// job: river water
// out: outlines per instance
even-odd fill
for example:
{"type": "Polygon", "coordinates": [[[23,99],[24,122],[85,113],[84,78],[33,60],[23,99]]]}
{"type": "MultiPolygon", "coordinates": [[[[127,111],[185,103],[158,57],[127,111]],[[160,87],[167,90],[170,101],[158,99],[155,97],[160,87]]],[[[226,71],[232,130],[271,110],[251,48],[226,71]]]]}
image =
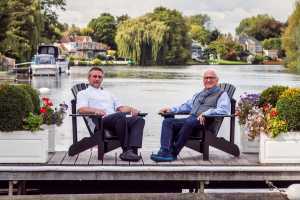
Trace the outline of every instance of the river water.
{"type": "MultiPolygon", "coordinates": [[[[237,89],[234,96],[238,101],[240,95],[244,92],[259,92],[272,85],[284,85],[292,87],[300,87],[300,75],[289,73],[282,66],[254,65],[228,65],[224,66],[218,65],[194,65],[192,66],[175,66],[161,67],[132,67],[126,66],[110,67],[103,67],[106,73],[103,84],[103,87],[111,92],[120,99],[123,104],[134,106],[143,112],[147,112],[143,144],[144,148],[156,150],[159,146],[160,130],[162,119],[157,113],[161,107],[180,104],[192,96],[196,92],[203,88],[202,79],[202,72],[209,68],[213,68],[217,70],[221,82],[229,82],[236,86],[237,89]]],[[[70,105],[70,101],[73,97],[70,89],[75,83],[87,82],[87,72],[90,67],[72,67],[69,75],[63,74],[58,77],[33,77],[31,85],[35,88],[50,88],[50,93],[46,95],[52,99],[55,105],[64,102],[70,105]]],[[[66,115],[64,122],[60,127],[57,127],[56,142],[56,150],[66,150],[72,142],[72,131],[71,118],[66,115]]],[[[79,137],[89,136],[82,120],[80,118],[79,129],[79,137]]],[[[219,134],[225,137],[229,135],[228,125],[225,125],[219,134]]],[[[237,124],[236,129],[236,143],[239,144],[239,130],[237,124]]],[[[70,114],[70,106],[68,112],[70,114]]]]}

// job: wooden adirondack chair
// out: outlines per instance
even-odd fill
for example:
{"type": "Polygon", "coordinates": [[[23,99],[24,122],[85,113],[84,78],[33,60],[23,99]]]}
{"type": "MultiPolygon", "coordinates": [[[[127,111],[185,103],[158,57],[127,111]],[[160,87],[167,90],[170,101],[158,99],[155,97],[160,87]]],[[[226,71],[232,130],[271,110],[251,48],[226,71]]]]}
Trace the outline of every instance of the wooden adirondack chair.
{"type": "MultiPolygon", "coordinates": [[[[198,129],[194,130],[192,135],[189,139],[185,145],[186,146],[199,152],[203,154],[203,160],[209,160],[209,147],[211,146],[230,154],[235,156],[239,156],[240,152],[238,146],[234,144],[235,126],[235,110],[236,100],[232,97],[235,91],[235,87],[232,85],[227,83],[223,83],[219,85],[224,91],[226,91],[231,101],[231,115],[221,115],[207,116],[205,121],[209,121],[208,125],[205,125],[204,129],[198,129]],[[217,136],[222,123],[225,117],[230,117],[230,131],[229,129],[230,136],[228,141],[225,138],[217,136]]],[[[185,115],[190,113],[183,113],[177,114],[171,113],[161,114],[165,117],[173,117],[176,115],[185,115]]]]}
{"type": "Polygon", "coordinates": [[[72,115],[72,125],[73,139],[73,143],[70,147],[68,152],[70,156],[72,156],[88,149],[98,144],[98,160],[102,160],[105,153],[115,149],[121,146],[117,136],[110,131],[105,129],[103,129],[102,118],[101,116],[97,116],[92,114],[78,114],[76,107],[76,97],[79,91],[84,90],[89,86],[85,83],[81,83],[73,86],[71,90],[74,96],[74,100],[71,100],[72,112],[71,117],[72,115]],[[77,117],[83,117],[83,119],[90,135],[90,137],[86,137],[78,141],[77,134],[77,117]],[[90,117],[94,118],[99,121],[96,124],[95,132],[91,130],[88,124],[86,117],[90,117]]]}

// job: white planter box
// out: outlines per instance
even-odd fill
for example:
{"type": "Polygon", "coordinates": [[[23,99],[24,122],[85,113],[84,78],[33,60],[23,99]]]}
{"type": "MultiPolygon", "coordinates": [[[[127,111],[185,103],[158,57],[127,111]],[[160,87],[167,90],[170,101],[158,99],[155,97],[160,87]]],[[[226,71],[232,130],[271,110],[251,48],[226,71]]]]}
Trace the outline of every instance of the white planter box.
{"type": "Polygon", "coordinates": [[[300,163],[300,150],[299,152],[300,144],[300,132],[290,132],[286,133],[282,133],[278,136],[274,138],[270,138],[265,134],[261,134],[260,137],[260,146],[259,159],[261,163],[300,163]]]}
{"type": "Polygon", "coordinates": [[[43,163],[47,162],[48,158],[48,133],[47,129],[46,130],[34,132],[26,131],[0,132],[0,163],[43,163]]]}
{"type": "Polygon", "coordinates": [[[249,138],[246,132],[245,127],[240,125],[240,135],[241,143],[240,141],[241,147],[241,152],[246,153],[258,153],[259,151],[259,137],[255,137],[254,140],[249,140],[249,138]]]}
{"type": "Polygon", "coordinates": [[[40,127],[48,132],[48,152],[55,152],[55,137],[56,125],[54,124],[52,125],[42,125],[42,127],[40,127]]]}

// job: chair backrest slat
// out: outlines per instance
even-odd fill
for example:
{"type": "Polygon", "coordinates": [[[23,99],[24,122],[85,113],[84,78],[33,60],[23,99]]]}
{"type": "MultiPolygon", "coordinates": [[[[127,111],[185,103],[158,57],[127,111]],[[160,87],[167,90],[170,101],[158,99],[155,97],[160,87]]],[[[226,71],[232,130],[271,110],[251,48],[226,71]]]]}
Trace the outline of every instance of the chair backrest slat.
{"type": "MultiPolygon", "coordinates": [[[[219,87],[226,92],[227,92],[228,95],[231,101],[231,103],[234,103],[235,101],[233,98],[234,93],[236,88],[231,84],[227,83],[222,83],[218,85],[220,86],[219,87]]],[[[223,121],[223,118],[218,118],[220,119],[215,119],[215,121],[210,125],[212,126],[209,126],[213,133],[218,134],[218,133],[223,121]]],[[[235,113],[234,109],[231,109],[231,113],[232,115],[234,111],[235,113]]]]}
{"type": "MultiPolygon", "coordinates": [[[[72,93],[74,96],[75,101],[76,103],[76,99],[78,92],[79,92],[88,88],[88,84],[86,83],[81,83],[74,85],[71,89],[72,93]]],[[[88,122],[86,118],[87,117],[83,117],[84,121],[89,132],[91,136],[93,135],[93,131],[90,128],[88,124],[88,122]]],[[[76,110],[75,108],[75,113],[71,113],[73,114],[76,114],[76,110]]],[[[76,106],[76,105],[77,104],[73,105],[76,106]]]]}
{"type": "Polygon", "coordinates": [[[88,86],[88,84],[86,83],[80,83],[75,85],[71,88],[72,94],[73,94],[75,99],[76,99],[76,97],[79,91],[80,93],[81,90],[85,90],[88,86]]]}

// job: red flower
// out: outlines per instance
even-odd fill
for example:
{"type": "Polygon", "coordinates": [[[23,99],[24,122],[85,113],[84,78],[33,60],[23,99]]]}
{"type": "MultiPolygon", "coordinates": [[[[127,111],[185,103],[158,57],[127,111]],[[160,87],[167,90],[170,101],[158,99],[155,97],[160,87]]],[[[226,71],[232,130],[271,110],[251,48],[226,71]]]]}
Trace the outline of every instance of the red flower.
{"type": "Polygon", "coordinates": [[[47,112],[46,108],[42,107],[42,109],[41,107],[39,111],[41,112],[39,113],[46,113],[47,112]]]}
{"type": "Polygon", "coordinates": [[[277,113],[276,109],[272,109],[270,113],[271,117],[274,117],[278,115],[278,111],[277,113]]]}
{"type": "Polygon", "coordinates": [[[52,106],[53,106],[52,100],[51,102],[50,100],[46,102],[46,105],[51,107],[52,106]]]}
{"type": "Polygon", "coordinates": [[[266,112],[270,110],[272,106],[271,104],[267,103],[268,104],[264,104],[263,107],[263,111],[266,112]]]}

